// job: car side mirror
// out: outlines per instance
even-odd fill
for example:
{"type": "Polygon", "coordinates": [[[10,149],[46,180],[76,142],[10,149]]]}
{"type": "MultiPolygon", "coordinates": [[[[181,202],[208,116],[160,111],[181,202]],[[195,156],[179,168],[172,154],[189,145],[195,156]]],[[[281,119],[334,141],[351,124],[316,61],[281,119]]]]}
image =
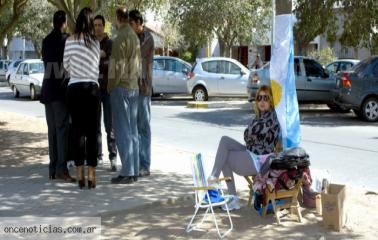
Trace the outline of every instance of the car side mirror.
{"type": "Polygon", "coordinates": [[[245,75],[246,73],[242,70],[240,70],[240,75],[245,75]]]}

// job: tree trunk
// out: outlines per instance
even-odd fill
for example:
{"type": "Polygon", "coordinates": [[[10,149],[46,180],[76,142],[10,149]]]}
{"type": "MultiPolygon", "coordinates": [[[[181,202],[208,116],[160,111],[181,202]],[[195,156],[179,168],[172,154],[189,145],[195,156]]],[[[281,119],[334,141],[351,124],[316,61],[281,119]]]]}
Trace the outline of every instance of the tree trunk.
{"type": "MultiPolygon", "coordinates": [[[[13,31],[16,26],[18,22],[22,12],[26,5],[27,1],[28,0],[14,0],[13,2],[12,11],[12,15],[11,19],[0,31],[0,39],[4,39],[5,35],[13,31]]],[[[5,5],[1,5],[2,7],[1,12],[6,11],[5,5]]]]}
{"type": "Polygon", "coordinates": [[[32,41],[35,51],[39,59],[41,59],[42,55],[41,54],[41,48],[38,43],[39,42],[33,41],[32,41]]]}
{"type": "Polygon", "coordinates": [[[225,41],[221,38],[218,35],[218,40],[220,52],[220,56],[223,57],[230,57],[231,55],[231,47],[227,45],[225,41]]]}

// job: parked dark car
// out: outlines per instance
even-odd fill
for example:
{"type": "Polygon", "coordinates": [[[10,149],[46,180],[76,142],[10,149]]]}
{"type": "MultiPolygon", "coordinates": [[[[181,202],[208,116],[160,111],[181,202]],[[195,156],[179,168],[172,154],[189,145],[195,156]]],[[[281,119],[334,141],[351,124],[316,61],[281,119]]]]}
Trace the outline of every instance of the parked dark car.
{"type": "Polygon", "coordinates": [[[376,122],[378,119],[378,56],[373,56],[362,61],[356,65],[349,71],[340,72],[337,76],[337,95],[336,99],[337,103],[343,106],[352,108],[357,116],[369,122],[376,122]]]}

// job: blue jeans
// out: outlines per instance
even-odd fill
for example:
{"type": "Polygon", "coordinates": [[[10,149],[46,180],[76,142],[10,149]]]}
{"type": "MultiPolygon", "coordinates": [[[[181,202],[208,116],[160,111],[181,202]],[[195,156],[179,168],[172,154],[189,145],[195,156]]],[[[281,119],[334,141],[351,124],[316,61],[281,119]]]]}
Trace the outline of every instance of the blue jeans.
{"type": "Polygon", "coordinates": [[[139,176],[139,152],[138,129],[137,125],[138,105],[138,98],[139,92],[136,90],[129,90],[122,87],[116,87],[110,94],[112,108],[113,122],[113,126],[118,150],[122,164],[122,168],[120,172],[120,176],[139,176]]]}
{"type": "Polygon", "coordinates": [[[138,102],[138,124],[139,144],[139,148],[140,170],[150,170],[151,156],[151,133],[150,122],[151,114],[150,109],[151,101],[151,97],[146,95],[139,95],[138,102]]]}
{"type": "MultiPolygon", "coordinates": [[[[107,143],[109,155],[109,160],[113,160],[116,159],[117,153],[116,143],[115,140],[113,128],[113,124],[112,113],[111,109],[110,96],[106,91],[102,90],[101,91],[101,95],[100,95],[103,108],[104,122],[105,129],[107,136],[107,143]]],[[[98,137],[97,141],[98,145],[98,158],[102,160],[102,143],[101,122],[101,103],[100,106],[100,112],[99,116],[100,116],[98,131],[98,137]]]]}

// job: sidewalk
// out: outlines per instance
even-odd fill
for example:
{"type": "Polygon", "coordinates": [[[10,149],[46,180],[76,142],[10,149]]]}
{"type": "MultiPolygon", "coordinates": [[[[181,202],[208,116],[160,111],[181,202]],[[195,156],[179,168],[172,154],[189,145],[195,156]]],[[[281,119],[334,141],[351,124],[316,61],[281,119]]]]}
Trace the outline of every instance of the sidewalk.
{"type": "MultiPolygon", "coordinates": [[[[185,233],[184,229],[193,211],[190,168],[188,162],[193,153],[155,144],[152,148],[152,175],[147,178],[143,178],[133,185],[111,185],[109,179],[117,174],[108,171],[108,163],[97,168],[98,184],[95,190],[79,190],[76,184],[72,184],[48,180],[47,165],[48,161],[47,132],[45,121],[43,120],[10,113],[0,112],[0,216],[8,217],[27,216],[102,216],[102,239],[216,239],[217,235],[212,231],[185,233]]],[[[302,213],[304,218],[303,224],[292,221],[287,217],[283,218],[283,226],[276,226],[274,218],[270,215],[264,219],[258,216],[254,210],[246,208],[246,183],[239,177],[237,183],[238,190],[242,192],[243,207],[239,210],[232,213],[234,229],[228,239],[251,239],[255,238],[274,239],[374,239],[377,231],[378,212],[375,207],[378,203],[378,196],[359,189],[348,189],[349,194],[348,203],[348,216],[346,228],[340,233],[330,231],[322,227],[321,217],[315,215],[313,210],[303,209],[302,213]]],[[[212,165],[210,160],[207,165],[212,165]]]]}

